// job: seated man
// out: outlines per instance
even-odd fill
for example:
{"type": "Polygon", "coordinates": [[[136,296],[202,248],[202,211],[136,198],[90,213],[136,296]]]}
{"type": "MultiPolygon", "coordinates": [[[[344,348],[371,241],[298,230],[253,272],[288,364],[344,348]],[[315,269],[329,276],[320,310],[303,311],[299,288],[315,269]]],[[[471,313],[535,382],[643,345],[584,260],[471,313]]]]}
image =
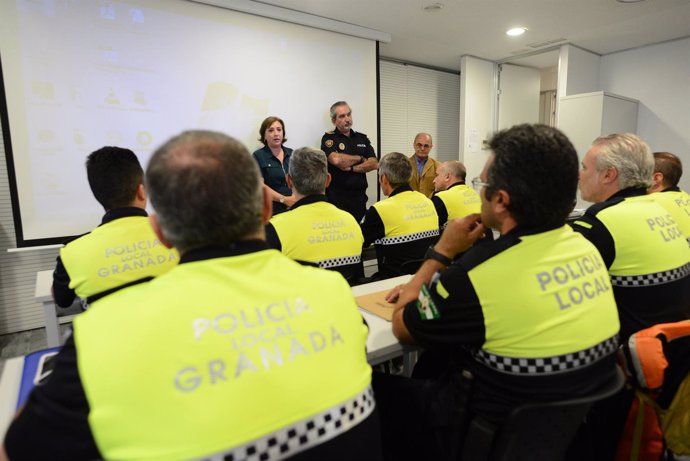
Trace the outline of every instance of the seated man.
{"type": "Polygon", "coordinates": [[[382,193],[390,198],[378,202],[368,209],[361,225],[365,247],[375,243],[378,265],[378,273],[374,275],[374,279],[385,279],[408,273],[403,266],[406,262],[421,261],[427,248],[437,240],[439,233],[437,215],[431,200],[419,192],[413,191],[408,184],[412,173],[412,167],[406,157],[401,153],[393,152],[382,157],[379,167],[379,173],[382,193]]]}
{"type": "Polygon", "coordinates": [[[588,208],[583,216],[574,221],[573,228],[592,242],[599,249],[609,273],[621,320],[621,339],[625,342],[632,333],[657,324],[684,320],[690,304],[690,250],[686,238],[669,212],[658,204],[647,192],[652,180],[654,160],[648,145],[634,134],[614,134],[596,139],[583,159],[580,177],[580,189],[582,198],[595,204],[588,208]]]}
{"type": "Polygon", "coordinates": [[[434,205],[439,218],[439,227],[442,231],[448,221],[453,219],[462,218],[470,214],[479,213],[481,201],[478,195],[473,189],[466,185],[466,170],[464,165],[458,161],[448,161],[441,164],[437,170],[434,180],[434,186],[435,192],[431,199],[434,205]]]}
{"type": "Polygon", "coordinates": [[[322,268],[339,271],[352,285],[363,272],[361,257],[363,239],[361,229],[353,216],[329,203],[325,195],[325,190],[332,178],[327,169],[328,162],[323,151],[303,146],[292,154],[287,182],[297,202],[287,212],[274,216],[266,227],[266,238],[268,246],[279,250],[287,256],[295,260],[312,264],[322,268]]]}
{"type": "Polygon", "coordinates": [[[435,380],[418,380],[376,374],[375,389],[384,433],[384,450],[392,450],[395,459],[439,459],[461,435],[453,430],[463,410],[499,425],[514,407],[529,401],[548,401],[586,395],[615,377],[618,322],[616,308],[606,269],[595,247],[564,223],[576,194],[578,162],[574,147],[560,131],[544,125],[519,125],[497,133],[489,142],[492,152],[481,174],[481,214],[450,221],[438,243],[428,251],[427,259],[410,282],[391,291],[387,300],[396,302],[393,318],[393,332],[402,342],[417,343],[426,348],[450,351],[447,372],[435,380]],[[494,242],[471,246],[485,232],[485,226],[498,230],[502,236],[494,242]],[[468,370],[474,377],[472,393],[457,382],[462,370],[468,370]],[[466,251],[453,263],[454,256],[466,251]],[[540,171],[551,172],[543,178],[540,171]]]}
{"type": "Polygon", "coordinates": [[[143,183],[143,171],[136,156],[131,150],[117,147],[104,147],[88,155],[86,163],[88,181],[94,196],[106,211],[100,226],[88,233],[66,244],[60,251],[53,277],[52,293],[56,304],[61,307],[69,307],[77,295],[82,301],[82,306],[87,307],[89,303],[123,287],[146,280],[167,271],[176,265],[179,259],[177,251],[166,248],[157,238],[152,229],[145,210],[147,199],[143,183]]]}
{"type": "MultiPolygon", "coordinates": [[[[594,203],[583,215],[572,223],[573,228],[593,243],[599,251],[609,274],[621,322],[621,342],[626,345],[630,336],[638,331],[663,323],[675,322],[687,318],[690,304],[690,248],[685,237],[670,213],[646,193],[652,182],[654,160],[648,145],[635,134],[613,134],[596,139],[582,160],[579,188],[583,199],[594,203]]],[[[586,459],[595,455],[603,459],[613,459],[626,416],[633,399],[632,393],[624,391],[594,405],[576,441],[571,447],[570,459],[586,459]],[[594,453],[587,452],[588,447],[593,447],[594,453]]]]}
{"type": "Polygon", "coordinates": [[[54,372],[44,385],[35,388],[6,435],[4,448],[11,459],[115,459],[119,460],[220,459],[380,459],[379,429],[371,387],[371,369],[365,358],[366,329],[348,285],[339,274],[301,265],[265,246],[263,226],[271,215],[271,199],[264,189],[256,162],[239,142],[220,133],[192,130],[172,139],[153,153],[146,175],[151,201],[158,214],[151,219],[161,243],[179,248],[181,264],[150,282],[127,288],[96,302],[94,307],[75,319],[74,332],[57,357],[54,372]]]}
{"type": "Polygon", "coordinates": [[[674,154],[667,152],[653,152],[655,164],[652,185],[647,192],[655,194],[653,196],[659,204],[669,211],[690,244],[690,195],[686,192],[679,189],[678,184],[682,175],[682,164],[679,158],[674,154]]]}

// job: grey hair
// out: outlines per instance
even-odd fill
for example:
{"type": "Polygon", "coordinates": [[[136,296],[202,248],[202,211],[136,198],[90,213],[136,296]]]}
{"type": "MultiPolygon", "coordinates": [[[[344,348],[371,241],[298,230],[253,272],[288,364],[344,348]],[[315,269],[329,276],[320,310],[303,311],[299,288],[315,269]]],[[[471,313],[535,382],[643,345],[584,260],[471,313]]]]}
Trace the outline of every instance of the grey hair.
{"type": "Polygon", "coordinates": [[[459,180],[465,181],[467,172],[466,173],[466,168],[462,162],[456,160],[448,161],[442,165],[449,174],[459,180]]]}
{"type": "Polygon", "coordinates": [[[337,107],[342,106],[348,106],[349,108],[349,104],[345,101],[338,101],[334,103],[333,103],[330,108],[330,115],[331,119],[334,119],[336,115],[335,111],[337,107]]]}
{"type": "Polygon", "coordinates": [[[412,175],[412,167],[408,159],[404,154],[397,152],[391,152],[383,157],[379,165],[379,177],[386,175],[390,184],[394,189],[403,185],[408,184],[412,175]]]}
{"type": "Polygon", "coordinates": [[[167,239],[181,252],[209,245],[228,245],[257,232],[262,224],[263,200],[262,182],[257,164],[243,145],[238,141],[221,133],[209,131],[186,131],[168,141],[153,154],[146,170],[146,184],[151,202],[158,216],[158,221],[167,239]]]}
{"type": "Polygon", "coordinates": [[[654,169],[654,159],[649,145],[635,134],[627,133],[623,134],[613,134],[597,138],[592,145],[598,147],[598,154],[596,158],[596,168],[598,172],[610,167],[617,169],[618,174],[619,187],[623,189],[631,187],[642,187],[646,189],[651,186],[654,169]]]}
{"type": "Polygon", "coordinates": [[[318,149],[310,147],[303,147],[294,151],[290,158],[289,167],[289,172],[297,192],[304,196],[320,194],[324,194],[326,180],[328,173],[328,164],[326,156],[324,152],[318,149]]]}

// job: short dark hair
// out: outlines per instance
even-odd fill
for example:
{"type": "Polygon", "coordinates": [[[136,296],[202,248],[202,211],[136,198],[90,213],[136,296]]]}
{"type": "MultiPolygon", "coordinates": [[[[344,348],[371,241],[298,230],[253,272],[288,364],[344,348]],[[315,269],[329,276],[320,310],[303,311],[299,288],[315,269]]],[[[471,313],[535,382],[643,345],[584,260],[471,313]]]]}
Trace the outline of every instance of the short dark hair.
{"type": "Polygon", "coordinates": [[[97,201],[107,210],[130,206],[135,199],[138,187],[143,183],[143,170],[136,155],[129,149],[111,146],[105,146],[93,152],[87,157],[86,166],[88,181],[93,194],[97,201]]]}
{"type": "Polygon", "coordinates": [[[259,141],[263,143],[265,147],[267,144],[265,140],[265,134],[268,128],[276,121],[280,123],[282,128],[283,134],[283,145],[287,140],[285,126],[284,122],[281,118],[274,116],[270,116],[265,118],[262,123],[259,130],[260,134],[259,141]]]}
{"type": "Polygon", "coordinates": [[[678,184],[682,175],[682,162],[676,155],[669,152],[654,152],[653,154],[655,163],[654,172],[659,172],[663,174],[663,186],[666,188],[673,187],[677,187],[678,184]]]}
{"type": "Polygon", "coordinates": [[[319,149],[308,147],[303,147],[294,151],[290,157],[289,168],[289,173],[295,188],[298,193],[304,196],[324,194],[326,179],[328,175],[328,165],[327,158],[324,152],[319,149]]]}
{"type": "Polygon", "coordinates": [[[147,167],[146,178],[149,197],[158,217],[158,221],[167,239],[181,252],[209,245],[229,245],[258,231],[262,224],[263,199],[262,182],[257,164],[244,146],[238,141],[221,133],[209,131],[187,131],[169,140],[154,153],[147,167]]]}
{"type": "Polygon", "coordinates": [[[397,152],[391,152],[382,157],[379,167],[379,177],[386,175],[390,184],[393,189],[408,184],[412,175],[412,167],[408,158],[404,154],[397,152]]]}
{"type": "Polygon", "coordinates": [[[575,202],[578,183],[578,157],[575,149],[567,137],[559,130],[545,125],[535,124],[522,124],[496,133],[488,143],[494,154],[494,159],[488,171],[488,182],[490,186],[484,190],[488,196],[499,189],[506,190],[511,198],[507,208],[519,225],[524,228],[551,227],[563,225],[575,202]]]}

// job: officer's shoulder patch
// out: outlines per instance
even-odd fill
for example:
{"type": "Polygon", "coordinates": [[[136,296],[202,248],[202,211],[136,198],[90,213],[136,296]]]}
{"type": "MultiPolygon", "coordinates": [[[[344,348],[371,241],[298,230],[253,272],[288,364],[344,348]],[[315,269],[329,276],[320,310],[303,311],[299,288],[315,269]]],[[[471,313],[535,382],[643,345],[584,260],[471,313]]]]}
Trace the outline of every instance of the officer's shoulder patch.
{"type": "Polygon", "coordinates": [[[329,139],[325,141],[325,142],[326,147],[330,147],[329,148],[333,146],[334,142],[333,140],[329,139]]]}
{"type": "Polygon", "coordinates": [[[324,133],[328,135],[333,135],[335,133],[333,129],[332,131],[328,131],[324,133]]]}
{"type": "Polygon", "coordinates": [[[433,301],[430,295],[426,284],[423,284],[420,291],[416,304],[417,309],[422,320],[428,320],[437,319],[441,316],[433,301]]]}

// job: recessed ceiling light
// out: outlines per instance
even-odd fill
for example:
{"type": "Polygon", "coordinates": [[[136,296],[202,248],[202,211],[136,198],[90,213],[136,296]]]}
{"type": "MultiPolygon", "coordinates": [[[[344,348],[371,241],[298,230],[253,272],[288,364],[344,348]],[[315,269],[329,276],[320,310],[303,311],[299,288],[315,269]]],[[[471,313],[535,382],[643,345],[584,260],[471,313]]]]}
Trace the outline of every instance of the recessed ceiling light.
{"type": "Polygon", "coordinates": [[[506,34],[510,36],[518,36],[524,34],[527,30],[527,28],[523,27],[516,27],[510,29],[506,31],[506,34]]]}
{"type": "Polygon", "coordinates": [[[444,5],[441,3],[432,3],[422,8],[426,12],[434,12],[438,11],[442,9],[444,5]]]}

